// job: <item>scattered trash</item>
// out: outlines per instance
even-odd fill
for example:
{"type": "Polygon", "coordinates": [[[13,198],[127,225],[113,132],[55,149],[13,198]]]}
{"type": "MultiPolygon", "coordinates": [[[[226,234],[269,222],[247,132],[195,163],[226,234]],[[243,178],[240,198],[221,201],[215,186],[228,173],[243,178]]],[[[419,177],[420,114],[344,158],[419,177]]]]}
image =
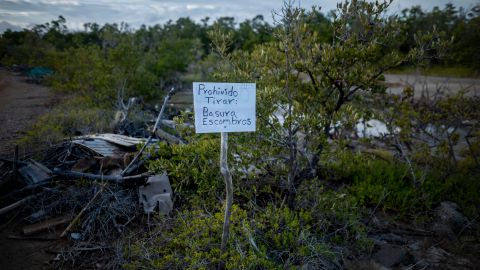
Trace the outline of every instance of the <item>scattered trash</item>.
{"type": "Polygon", "coordinates": [[[53,74],[54,72],[52,69],[44,67],[33,67],[26,73],[29,78],[35,80],[39,80],[44,78],[53,74]]]}
{"type": "Polygon", "coordinates": [[[75,232],[70,234],[70,238],[74,240],[80,240],[82,238],[82,234],[80,233],[75,232]]]}
{"type": "Polygon", "coordinates": [[[173,208],[172,194],[173,194],[166,171],[164,174],[160,176],[156,175],[149,178],[145,186],[141,186],[139,189],[139,198],[140,202],[143,206],[145,213],[152,213],[158,205],[159,212],[168,215],[173,208]]]}
{"type": "MultiPolygon", "coordinates": [[[[10,193],[0,195],[0,217],[10,219],[8,224],[20,215],[20,221],[24,223],[18,229],[18,233],[11,235],[10,239],[52,241],[67,237],[70,241],[67,247],[51,251],[57,254],[57,263],[74,262],[80,257],[84,258],[86,252],[107,250],[113,248],[110,244],[116,240],[119,234],[124,232],[130,224],[144,213],[150,214],[156,211],[167,216],[173,209],[173,193],[166,171],[161,175],[154,175],[145,168],[144,164],[151,156],[150,151],[145,150],[157,147],[155,143],[162,139],[168,143],[185,144],[181,138],[166,131],[175,130],[175,124],[161,119],[169,97],[174,93],[173,88],[166,97],[162,108],[156,119],[153,129],[144,128],[148,135],[142,138],[110,133],[86,135],[67,139],[46,149],[33,157],[21,159],[17,147],[13,159],[0,158],[1,177],[0,186],[8,187],[4,190],[10,193]],[[160,125],[164,125],[166,129],[160,129],[160,125]],[[15,211],[12,215],[6,215],[15,211]]],[[[33,79],[43,78],[50,71],[39,68],[29,70],[33,79]]],[[[128,116],[128,110],[123,119],[128,116]]]]}
{"type": "MultiPolygon", "coordinates": [[[[78,137],[64,141],[44,151],[43,158],[20,160],[16,158],[10,160],[2,157],[1,164],[15,180],[11,182],[21,186],[3,196],[2,203],[4,207],[0,209],[0,216],[15,211],[26,216],[22,219],[26,224],[20,230],[19,235],[11,235],[11,239],[51,241],[65,237],[74,240],[68,250],[62,251],[62,260],[73,260],[87,251],[109,249],[104,243],[114,240],[115,233],[120,233],[135,219],[144,212],[150,214],[156,211],[168,215],[173,209],[172,191],[167,174],[153,175],[141,165],[150,155],[137,150],[137,146],[159,141],[156,139],[136,138],[115,134],[98,134],[78,137]],[[129,171],[124,170],[130,165],[129,171]]],[[[153,143],[147,147],[156,147],[153,143]]]]}

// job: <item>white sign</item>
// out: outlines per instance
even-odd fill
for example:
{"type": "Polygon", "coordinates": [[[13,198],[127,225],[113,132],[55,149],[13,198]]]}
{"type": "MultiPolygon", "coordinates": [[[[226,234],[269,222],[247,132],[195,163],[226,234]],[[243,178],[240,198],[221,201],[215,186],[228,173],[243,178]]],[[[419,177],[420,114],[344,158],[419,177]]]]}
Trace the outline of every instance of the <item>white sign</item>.
{"type": "Polygon", "coordinates": [[[203,82],[193,82],[193,88],[195,123],[195,127],[196,133],[234,132],[250,132],[256,130],[256,116],[255,112],[256,96],[256,83],[225,83],[203,82]]]}

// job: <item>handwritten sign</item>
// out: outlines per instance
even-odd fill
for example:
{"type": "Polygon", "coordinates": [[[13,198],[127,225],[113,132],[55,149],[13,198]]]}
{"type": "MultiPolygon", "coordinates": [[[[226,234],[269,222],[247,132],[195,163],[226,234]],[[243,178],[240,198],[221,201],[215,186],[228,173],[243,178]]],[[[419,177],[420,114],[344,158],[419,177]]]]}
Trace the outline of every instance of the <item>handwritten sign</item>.
{"type": "Polygon", "coordinates": [[[256,83],[224,83],[202,82],[194,82],[193,87],[195,122],[195,127],[196,133],[234,132],[250,132],[256,130],[256,118],[255,114],[256,94],[256,83]]]}

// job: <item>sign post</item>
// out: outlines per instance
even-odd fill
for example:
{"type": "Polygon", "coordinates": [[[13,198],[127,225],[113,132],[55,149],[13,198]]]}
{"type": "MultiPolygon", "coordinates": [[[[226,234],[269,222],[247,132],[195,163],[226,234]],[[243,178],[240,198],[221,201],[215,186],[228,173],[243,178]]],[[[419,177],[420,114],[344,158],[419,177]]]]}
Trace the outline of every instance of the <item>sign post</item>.
{"type": "Polygon", "coordinates": [[[226,192],[225,213],[222,233],[221,248],[222,253],[226,250],[229,234],[231,209],[233,201],[233,188],[232,177],[228,167],[228,132],[254,132],[256,129],[256,116],[255,112],[256,96],[256,83],[227,83],[205,82],[193,82],[193,88],[195,123],[195,129],[196,133],[221,133],[220,170],[225,182],[226,192]]]}

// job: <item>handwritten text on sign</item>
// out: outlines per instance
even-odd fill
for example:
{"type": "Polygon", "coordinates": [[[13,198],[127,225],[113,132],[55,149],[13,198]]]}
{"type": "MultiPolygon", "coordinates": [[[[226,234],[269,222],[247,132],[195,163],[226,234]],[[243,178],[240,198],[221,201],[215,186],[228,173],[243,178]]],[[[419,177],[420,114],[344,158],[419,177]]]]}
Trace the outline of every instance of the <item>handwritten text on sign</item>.
{"type": "Polygon", "coordinates": [[[256,93],[256,83],[224,83],[202,82],[194,82],[193,87],[195,122],[196,133],[234,132],[244,132],[255,131],[256,125],[255,111],[256,93]]]}

